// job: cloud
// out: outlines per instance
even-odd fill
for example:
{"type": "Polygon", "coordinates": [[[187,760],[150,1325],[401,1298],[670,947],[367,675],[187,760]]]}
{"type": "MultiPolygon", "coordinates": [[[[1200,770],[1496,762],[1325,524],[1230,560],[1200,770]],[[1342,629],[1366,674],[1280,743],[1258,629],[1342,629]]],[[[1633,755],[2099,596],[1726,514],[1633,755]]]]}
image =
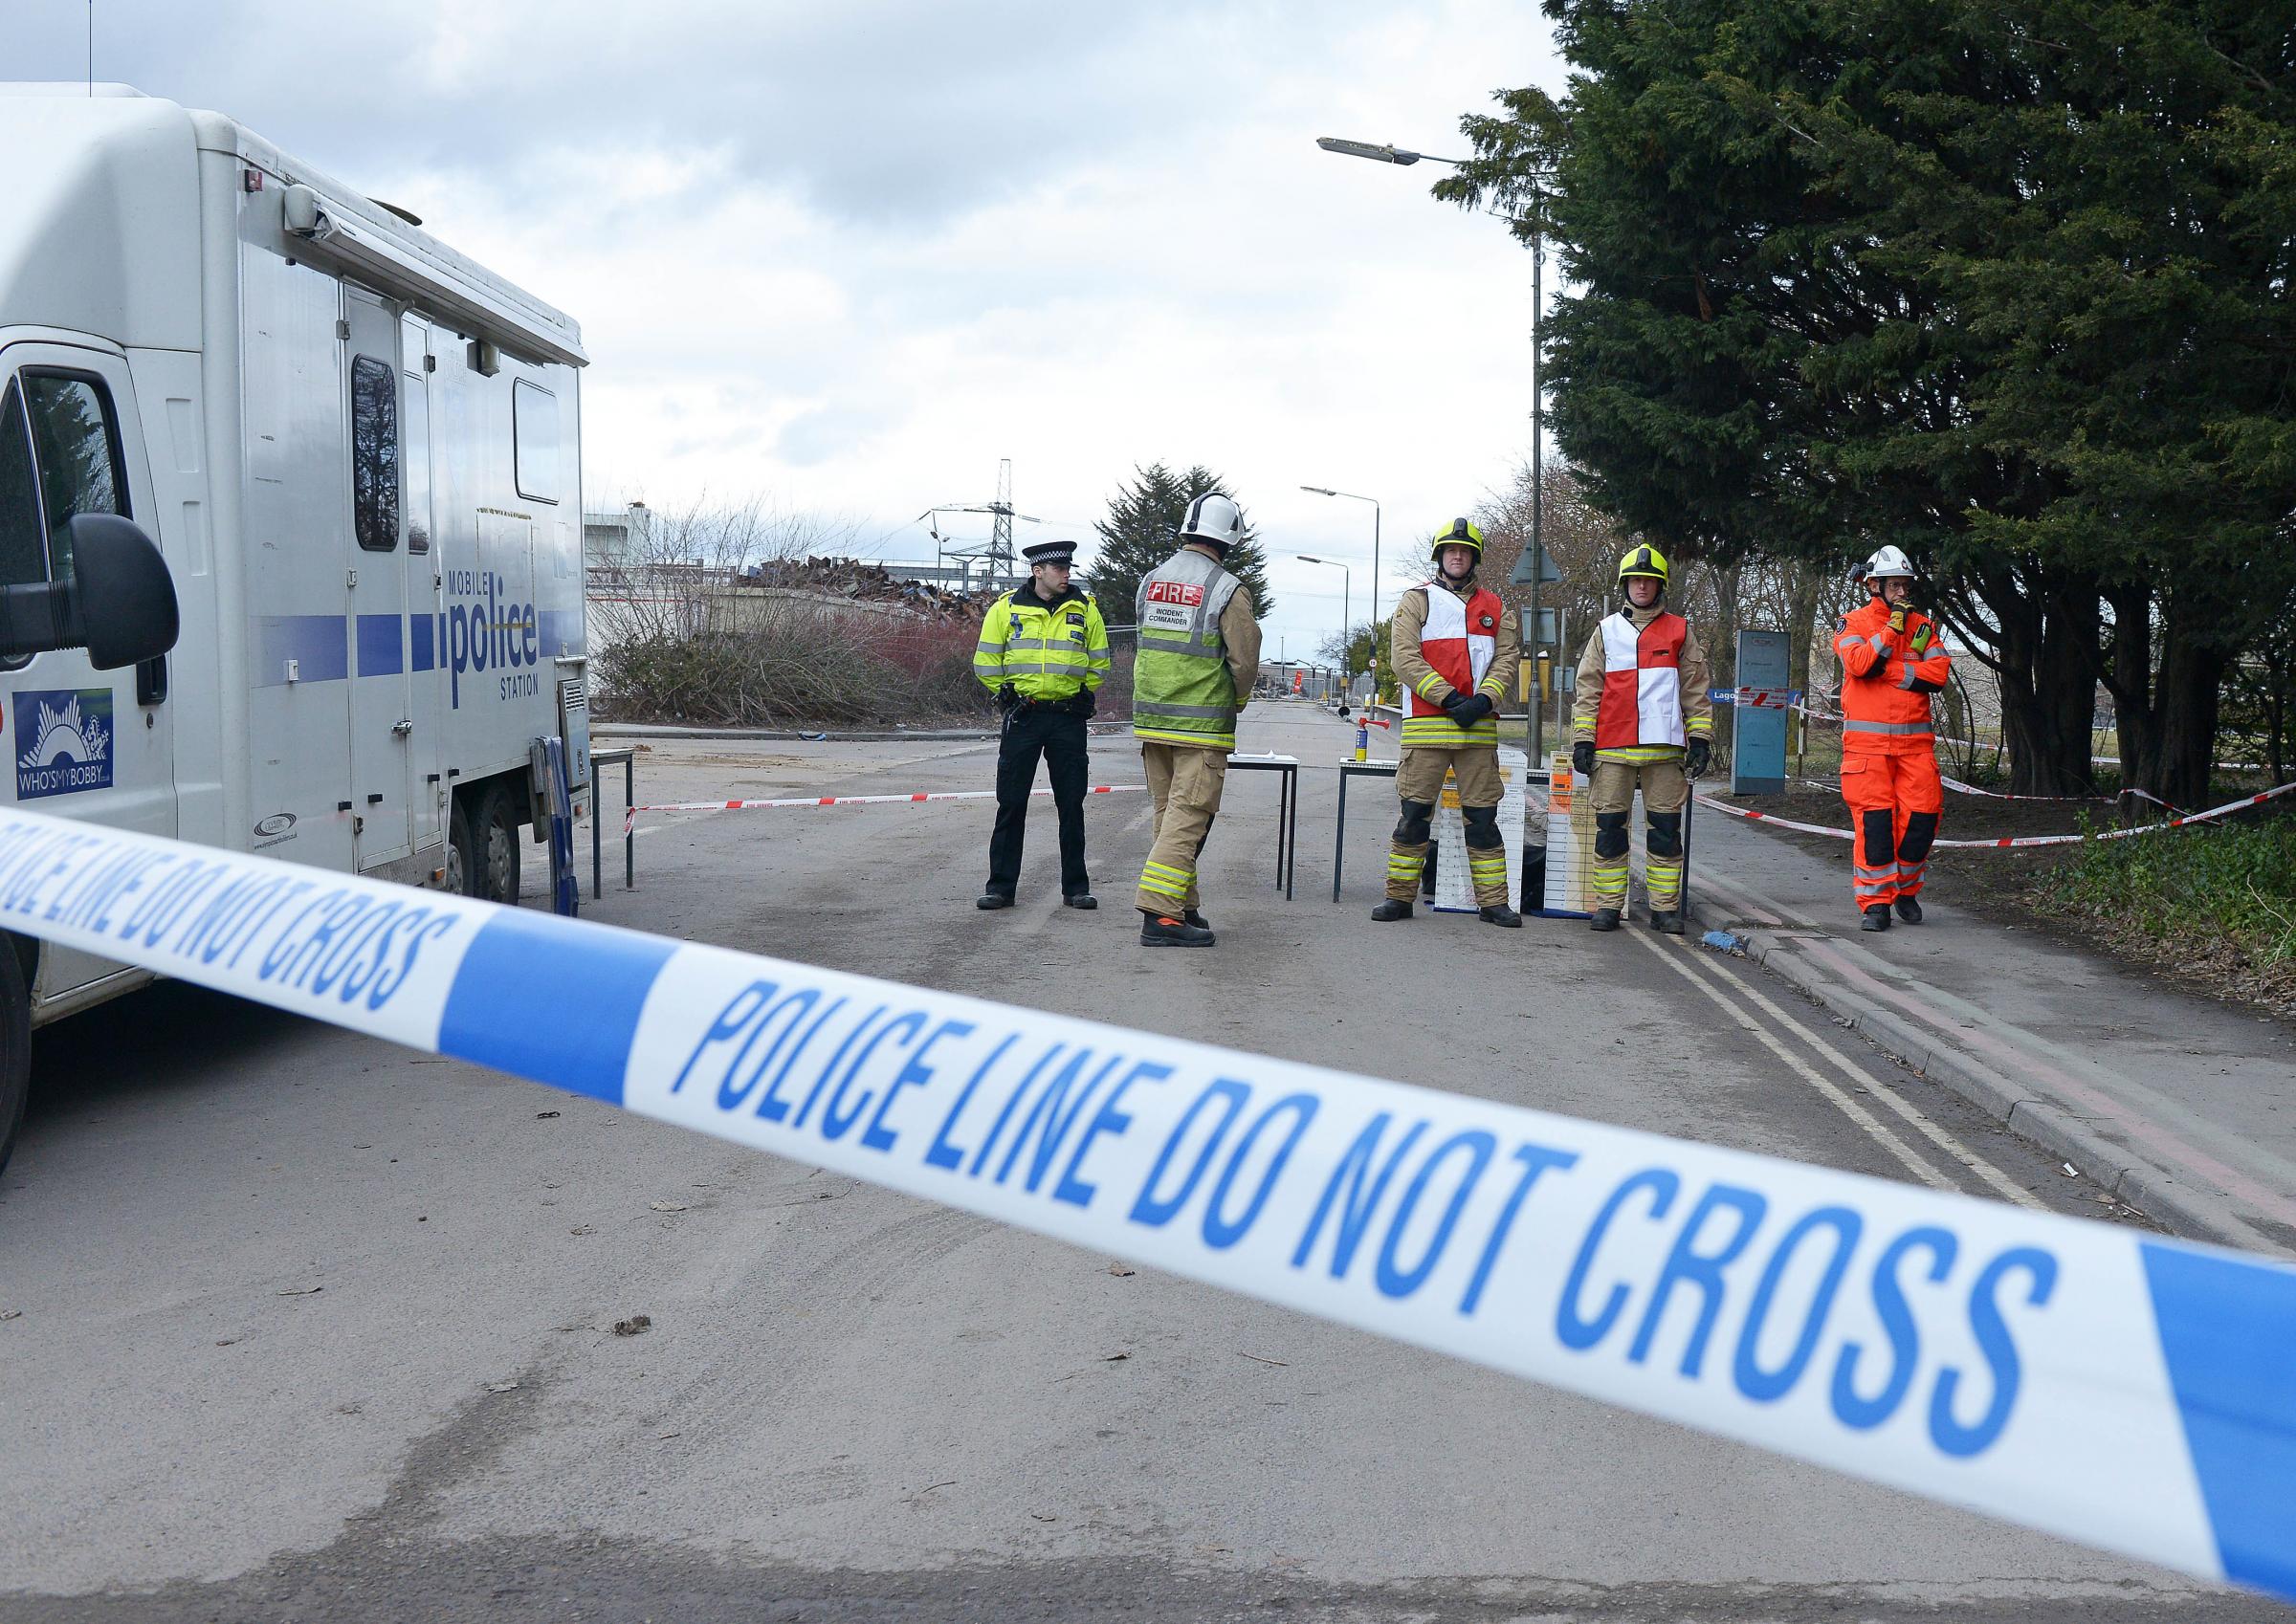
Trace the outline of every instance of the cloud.
{"type": "Polygon", "coordinates": [[[827,406],[803,413],[782,428],[774,450],[779,460],[794,468],[809,468],[859,452],[865,454],[873,437],[893,421],[879,411],[867,407],[827,406]]]}
{"type": "MultiPolygon", "coordinates": [[[[1350,0],[1309,7],[1227,0],[779,3],[377,0],[355,10],[266,0],[97,0],[97,75],[236,116],[292,153],[422,214],[439,236],[578,318],[593,362],[583,381],[585,482],[593,496],[759,491],[787,508],[840,513],[895,555],[931,556],[910,516],[934,503],[986,499],[1002,457],[1014,459],[1017,506],[1081,530],[1138,462],[1207,463],[1231,478],[1270,544],[1284,632],[1304,647],[1339,619],[1336,573],[1289,561],[1298,551],[1354,560],[1358,615],[1370,590],[1369,510],[1297,491],[1320,483],[1380,496],[1388,589],[1411,578],[1431,528],[1501,480],[1528,442],[1530,261],[1497,223],[1430,202],[1434,165],[1401,170],[1319,153],[1312,138],[1332,133],[1454,151],[1456,120],[1504,84],[1559,80],[1536,11],[1514,0],[1437,0],[1409,11],[1350,0]]],[[[0,11],[0,60],[24,77],[77,77],[84,47],[80,0],[16,0],[0,11]]]]}

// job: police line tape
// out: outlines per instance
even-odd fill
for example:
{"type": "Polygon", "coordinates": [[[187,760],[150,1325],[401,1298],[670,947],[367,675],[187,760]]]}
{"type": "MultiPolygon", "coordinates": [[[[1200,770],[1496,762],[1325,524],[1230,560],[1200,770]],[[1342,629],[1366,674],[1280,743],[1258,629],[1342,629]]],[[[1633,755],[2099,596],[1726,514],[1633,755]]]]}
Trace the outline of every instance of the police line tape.
{"type": "MultiPolygon", "coordinates": [[[[2198,812],[2146,824],[2087,834],[2076,833],[1982,839],[1935,839],[1933,847],[1983,849],[2042,846],[2123,839],[2215,821],[2296,791],[2296,780],[2198,812]]],[[[1699,791],[1696,801],[1730,816],[1828,838],[1854,840],[1854,830],[1801,823],[1754,809],[1734,806],[1699,791]]]]}
{"type": "MultiPolygon", "coordinates": [[[[976,790],[864,796],[818,797],[759,800],[738,800],[636,805],[626,808],[625,834],[629,833],[637,814],[651,812],[689,812],[894,804],[994,799],[996,790],[976,790]]],[[[1082,792],[1090,796],[1142,791],[1148,786],[1136,784],[1093,785],[1082,792]]],[[[1046,787],[1029,790],[1031,797],[1049,796],[1054,792],[1046,787]]]]}
{"type": "Polygon", "coordinates": [[[1712,703],[1742,708],[1800,710],[1801,690],[1735,689],[1711,689],[1709,696],[1712,703]]]}
{"type": "Polygon", "coordinates": [[[5,808],[0,810],[0,926],[543,1085],[1627,1408],[2167,1567],[2296,1596],[2296,1387],[2285,1376],[2296,1331],[2296,1270],[2093,1222],[895,983],[5,808]]]}

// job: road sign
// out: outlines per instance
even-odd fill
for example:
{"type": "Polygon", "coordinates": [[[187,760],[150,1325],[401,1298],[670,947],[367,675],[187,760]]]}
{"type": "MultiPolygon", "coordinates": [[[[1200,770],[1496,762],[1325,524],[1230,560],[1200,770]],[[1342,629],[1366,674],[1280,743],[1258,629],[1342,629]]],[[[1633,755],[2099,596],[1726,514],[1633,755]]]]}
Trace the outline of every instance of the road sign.
{"type": "Polygon", "coordinates": [[[1526,546],[1510,574],[1510,584],[1524,585],[1558,582],[1561,578],[1551,557],[1542,550],[1526,546]],[[1531,571],[1537,570],[1535,577],[1531,571]]]}

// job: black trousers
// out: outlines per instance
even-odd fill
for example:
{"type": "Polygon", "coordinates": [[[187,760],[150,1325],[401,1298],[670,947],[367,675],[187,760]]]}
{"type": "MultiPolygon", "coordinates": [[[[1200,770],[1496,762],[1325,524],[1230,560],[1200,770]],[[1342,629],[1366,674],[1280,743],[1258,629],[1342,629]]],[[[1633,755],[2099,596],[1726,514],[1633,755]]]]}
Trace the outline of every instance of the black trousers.
{"type": "Polygon", "coordinates": [[[1011,713],[1002,729],[996,785],[997,814],[990,846],[988,890],[1009,896],[1015,894],[1021,871],[1028,803],[1040,756],[1044,758],[1058,816],[1062,895],[1083,894],[1091,889],[1085,863],[1084,798],[1088,783],[1088,735],[1085,718],[1035,704],[1011,713]]]}

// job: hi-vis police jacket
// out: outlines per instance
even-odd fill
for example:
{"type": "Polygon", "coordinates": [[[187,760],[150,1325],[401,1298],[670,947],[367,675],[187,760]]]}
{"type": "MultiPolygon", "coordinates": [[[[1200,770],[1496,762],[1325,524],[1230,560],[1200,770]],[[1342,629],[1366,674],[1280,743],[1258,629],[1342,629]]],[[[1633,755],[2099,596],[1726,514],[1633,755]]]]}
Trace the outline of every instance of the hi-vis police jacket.
{"type": "Polygon", "coordinates": [[[1027,583],[996,601],[984,617],[973,662],[974,675],[993,693],[1009,681],[1024,699],[1063,700],[1082,690],[1097,691],[1112,666],[1105,625],[1095,602],[1072,586],[1049,604],[1027,583]]]}

